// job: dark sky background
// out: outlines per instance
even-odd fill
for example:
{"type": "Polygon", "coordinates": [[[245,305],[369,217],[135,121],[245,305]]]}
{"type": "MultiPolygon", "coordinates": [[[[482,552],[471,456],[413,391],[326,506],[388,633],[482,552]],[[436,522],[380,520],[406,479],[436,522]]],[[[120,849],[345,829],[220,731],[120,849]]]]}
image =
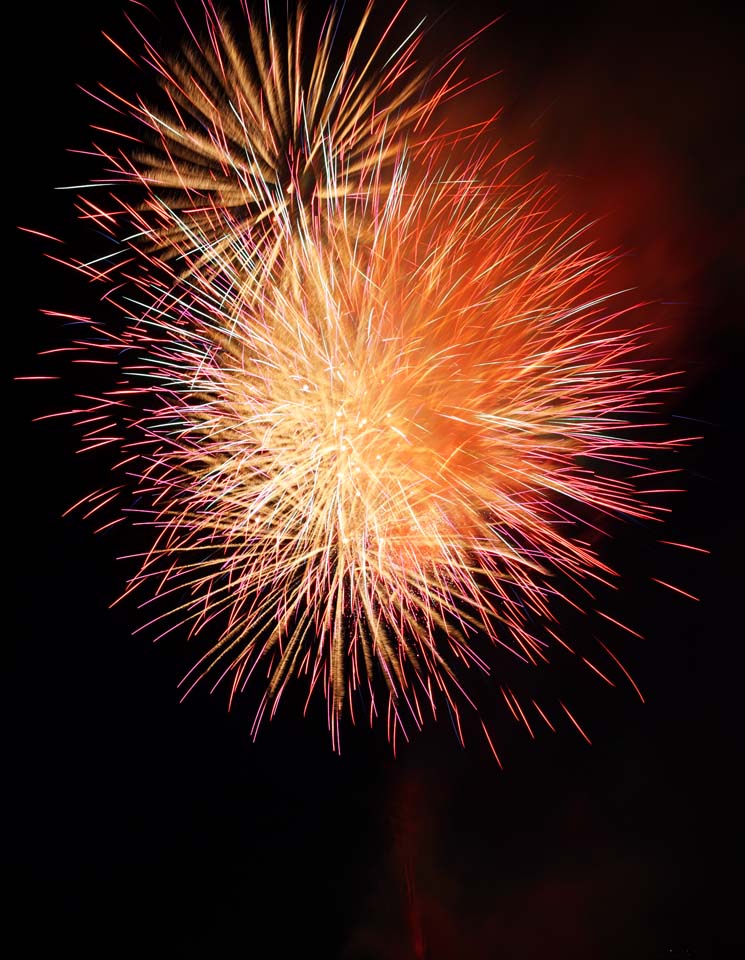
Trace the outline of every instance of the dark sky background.
{"type": "MultiPolygon", "coordinates": [[[[434,25],[426,47],[440,54],[501,10],[505,17],[472,49],[468,73],[504,72],[463,104],[464,117],[504,105],[500,129],[507,146],[535,139],[535,161],[560,186],[568,206],[599,221],[600,240],[629,250],[626,267],[668,328],[659,341],[686,384],[667,409],[675,432],[704,437],[678,456],[687,492],[664,501],[673,510],[664,529],[616,525],[605,556],[623,574],[621,590],[606,606],[644,633],[644,642],[594,624],[596,635],[621,653],[648,701],[558,669],[555,682],[582,717],[594,743],[590,748],[567,724],[556,736],[539,730],[536,742],[503,715],[494,735],[506,764],[500,772],[480,737],[461,749],[446,718],[429,726],[393,759],[383,729],[347,728],[341,756],[334,755],[319,707],[305,721],[289,702],[253,744],[249,734],[255,701],[248,697],[227,715],[225,696],[198,691],[182,705],[175,685],[193,660],[178,636],[153,647],[132,604],[111,608],[128,570],[117,558],[135,542],[126,530],[95,537],[92,524],[62,512],[105,479],[106,458],[81,459],[67,421],[30,422],[69,406],[74,383],[11,383],[12,377],[70,371],[63,363],[37,359],[37,351],[63,345],[70,331],[38,310],[94,311],[95,296],[79,279],[42,256],[51,246],[14,230],[17,224],[95,244],[74,225],[72,194],[52,188],[85,180],[91,169],[66,149],[88,144],[87,124],[102,117],[76,86],[103,80],[124,91],[147,89],[152,79],[130,68],[100,36],[129,37],[117,2],[90,9],[74,0],[57,5],[20,4],[5,42],[19,60],[6,79],[6,201],[10,206],[12,264],[5,275],[11,442],[6,444],[10,655],[5,697],[6,856],[20,936],[12,957],[73,949],[79,956],[322,957],[331,960],[626,960],[735,958],[745,944],[742,898],[742,502],[742,251],[743,85],[737,62],[744,31],[716,5],[519,3],[483,11],[475,1],[416,3],[434,25]],[[656,575],[702,597],[696,604],[649,581],[656,575]],[[659,537],[708,548],[710,556],[658,545],[659,537]]],[[[579,617],[565,626],[573,634],[588,627],[579,617]]]]}

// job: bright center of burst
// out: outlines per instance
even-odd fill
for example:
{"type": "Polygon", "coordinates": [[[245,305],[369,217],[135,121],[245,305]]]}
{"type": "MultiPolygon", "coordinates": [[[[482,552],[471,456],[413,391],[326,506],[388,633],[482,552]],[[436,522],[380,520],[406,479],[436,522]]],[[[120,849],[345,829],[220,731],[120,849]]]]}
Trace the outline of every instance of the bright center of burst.
{"type": "Polygon", "coordinates": [[[332,377],[330,390],[328,380],[302,385],[299,401],[299,427],[314,451],[312,475],[308,479],[308,508],[349,558],[378,557],[373,566],[393,564],[397,568],[421,567],[445,561],[446,544],[466,535],[473,522],[470,509],[462,503],[453,503],[453,461],[458,459],[456,447],[463,447],[463,436],[455,436],[451,422],[421,405],[421,396],[414,407],[408,390],[392,381],[364,384],[358,376],[348,382],[332,377]]]}

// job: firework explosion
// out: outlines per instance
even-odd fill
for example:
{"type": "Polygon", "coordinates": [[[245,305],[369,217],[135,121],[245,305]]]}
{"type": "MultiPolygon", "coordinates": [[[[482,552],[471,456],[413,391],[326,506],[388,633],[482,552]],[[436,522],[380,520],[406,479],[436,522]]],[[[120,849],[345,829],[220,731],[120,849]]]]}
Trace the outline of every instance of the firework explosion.
{"type": "MultiPolygon", "coordinates": [[[[648,331],[624,318],[631,307],[608,282],[614,258],[596,250],[583,224],[559,217],[543,180],[525,181],[508,161],[498,162],[482,127],[469,157],[458,158],[457,133],[444,142],[432,116],[456,89],[455,68],[427,72],[415,63],[419,33],[391,45],[388,30],[356,68],[370,6],[341,58],[333,58],[334,13],[325,20],[311,64],[304,53],[302,13],[290,20],[282,44],[268,14],[262,27],[249,18],[244,37],[206,9],[207,42],[168,64],[147,42],[145,58],[160,78],[169,110],[127,102],[143,143],[130,153],[97,149],[114,178],[111,208],[81,199],[81,211],[123,242],[124,260],[75,266],[108,286],[127,317],[120,330],[96,328],[81,348],[116,358],[121,380],[83,412],[90,447],[124,436],[122,464],[145,499],[155,541],[126,592],[147,592],[153,630],[204,637],[207,651],[183,683],[187,693],[205,675],[239,693],[259,665],[268,682],[253,728],[275,708],[292,677],[325,692],[334,743],[345,708],[386,715],[390,737],[446,702],[459,728],[470,668],[489,673],[491,652],[500,648],[529,665],[546,663],[559,637],[556,606],[613,575],[591,546],[588,530],[605,514],[651,519],[657,511],[634,489],[647,452],[663,444],[643,437],[666,381],[643,359],[648,331]],[[145,193],[138,205],[127,198],[133,186],[145,193]]],[[[108,490],[88,499],[92,511],[111,500],[108,490]]],[[[506,704],[531,729],[517,697],[506,704]]],[[[610,668],[626,671],[608,651],[610,668]]]]}
{"type": "Polygon", "coordinates": [[[235,30],[206,3],[201,37],[186,23],[191,40],[176,58],[166,59],[144,36],[143,64],[156,72],[160,85],[159,105],[138,99],[134,103],[104,88],[101,93],[117,113],[126,112],[134,121],[141,148],[113,151],[97,145],[94,152],[104,162],[108,183],[144,189],[145,201],[134,208],[121,196],[104,216],[98,204],[81,199],[83,214],[106,225],[123,216],[131,222],[152,252],[208,269],[226,256],[240,256],[243,270],[251,260],[271,269],[284,237],[277,220],[302,218],[313,205],[317,216],[323,217],[327,201],[384,189],[384,172],[393,164],[406,140],[409,150],[437,107],[464,87],[455,53],[440,70],[423,70],[414,59],[422,37],[418,26],[391,51],[390,37],[406,5],[398,8],[379,40],[366,43],[373,2],[369,2],[346,48],[339,51],[339,17],[332,7],[317,32],[308,41],[302,7],[280,25],[265,6],[263,21],[255,19],[247,8],[241,30],[235,30]]]}

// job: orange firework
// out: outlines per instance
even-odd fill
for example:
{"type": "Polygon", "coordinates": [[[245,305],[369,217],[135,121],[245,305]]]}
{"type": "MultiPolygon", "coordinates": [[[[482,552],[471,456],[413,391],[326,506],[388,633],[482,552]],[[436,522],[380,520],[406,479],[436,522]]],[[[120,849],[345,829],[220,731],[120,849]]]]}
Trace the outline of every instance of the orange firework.
{"type": "MultiPolygon", "coordinates": [[[[559,638],[556,612],[571,582],[586,593],[613,574],[589,543],[588,530],[603,514],[652,519],[656,511],[633,486],[649,450],[662,445],[644,432],[667,381],[642,358],[647,331],[620,318],[632,308],[610,285],[613,257],[596,250],[583,224],[558,216],[543,181],[522,182],[507,164],[489,161],[494,146],[480,139],[475,160],[459,161],[428,139],[427,119],[450,88],[447,80],[430,99],[418,100],[422,74],[411,71],[416,40],[406,40],[375,81],[368,79],[382,44],[358,74],[350,71],[362,26],[336,70],[331,70],[328,32],[306,77],[299,53],[303,17],[291,22],[285,46],[251,25],[247,48],[208,11],[209,47],[171,68],[151,50],[173,112],[133,109],[160,137],[159,151],[118,157],[115,168],[150,189],[145,213],[121,201],[118,210],[147,236],[127,240],[127,325],[122,333],[98,330],[88,346],[122,354],[124,370],[115,388],[95,402],[94,446],[107,441],[111,419],[127,425],[124,462],[149,500],[155,539],[128,591],[149,590],[159,635],[175,629],[204,639],[206,651],[184,682],[187,691],[206,674],[240,692],[259,663],[269,680],[254,725],[275,708],[293,676],[325,692],[334,742],[344,710],[364,696],[371,718],[385,707],[391,734],[446,702],[460,726],[459,703],[468,702],[467,669],[490,672],[497,647],[531,666],[547,661],[559,638]],[[404,133],[421,124],[416,169],[409,159],[404,133]]],[[[117,219],[86,202],[85,214],[116,229],[117,219]]],[[[515,694],[502,692],[510,711],[531,727],[515,694]]],[[[109,283],[109,266],[81,265],[82,270],[109,283]]],[[[91,500],[94,511],[109,499],[101,493],[91,500]]],[[[626,672],[609,650],[611,668],[626,672]]]]}
{"type": "Polygon", "coordinates": [[[304,220],[281,244],[283,281],[248,299],[236,277],[194,272],[174,290],[148,276],[139,283],[152,305],[116,345],[143,357],[113,401],[147,395],[131,441],[153,501],[157,539],[132,587],[147,584],[171,606],[158,617],[194,634],[218,636],[189,679],[229,677],[234,694],[264,659],[270,682],[259,716],[295,673],[326,689],[333,732],[349,694],[364,689],[374,711],[379,679],[395,718],[405,710],[418,723],[442,695],[456,712],[463,669],[472,664],[488,671],[489,647],[500,644],[528,663],[547,660],[547,633],[561,589],[556,572],[576,581],[603,580],[610,572],[585,541],[582,521],[591,511],[650,518],[654,512],[617,473],[625,463],[639,473],[639,435],[655,378],[638,356],[644,335],[624,329],[605,283],[611,260],[593,251],[580,226],[552,218],[547,193],[537,184],[519,188],[476,167],[436,173],[412,184],[400,167],[384,201],[361,205],[340,203],[330,232],[304,220]],[[370,242],[361,242],[357,219],[365,222],[370,242]]]}

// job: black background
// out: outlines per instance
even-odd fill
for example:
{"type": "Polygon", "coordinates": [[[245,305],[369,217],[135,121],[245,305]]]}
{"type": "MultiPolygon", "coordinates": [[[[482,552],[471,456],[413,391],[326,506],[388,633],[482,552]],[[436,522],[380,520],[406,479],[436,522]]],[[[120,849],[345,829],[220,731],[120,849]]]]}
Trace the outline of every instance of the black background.
{"type": "MultiPolygon", "coordinates": [[[[523,3],[484,13],[475,2],[414,4],[408,23],[428,14],[427,53],[440,54],[499,12],[505,15],[467,55],[470,75],[504,71],[463,103],[464,117],[505,106],[500,125],[507,146],[535,138],[534,154],[580,214],[599,218],[603,242],[625,246],[644,295],[666,302],[660,347],[684,373],[685,388],[666,410],[679,434],[703,436],[680,456],[687,492],[665,501],[673,510],[665,529],[616,528],[606,556],[625,575],[616,609],[648,639],[601,633],[619,651],[648,698],[644,706],[627,690],[583,686],[570,694],[594,740],[591,748],[568,727],[532,740],[504,720],[496,736],[507,763],[501,772],[477,737],[462,751],[446,719],[430,725],[393,759],[381,729],[347,728],[340,757],[332,752],[320,707],[305,720],[289,705],[251,742],[251,701],[227,714],[224,696],[198,691],[182,705],[175,685],[193,659],[178,637],[153,647],[133,605],[111,608],[128,570],[116,557],[132,546],[126,530],[94,537],[92,524],[62,512],[105,479],[107,459],[76,455],[77,437],[66,420],[31,421],[69,406],[79,383],[64,362],[37,358],[38,351],[64,345],[70,331],[38,310],[95,311],[95,296],[80,279],[42,254],[89,255],[97,241],[74,224],[72,193],[53,188],[85,181],[92,168],[66,148],[85,147],[102,114],[77,88],[102,81],[129,92],[152,84],[101,38],[100,31],[130,40],[118,3],[94,10],[75,3],[19,9],[5,39],[17,61],[6,79],[6,193],[14,256],[5,277],[10,440],[5,458],[10,658],[6,692],[6,850],[12,890],[11,917],[20,930],[13,956],[72,948],[80,955],[121,955],[371,958],[588,958],[736,957],[744,942],[741,913],[742,614],[742,257],[742,80],[736,65],[743,31],[719,7],[523,3]],[[65,250],[15,231],[16,224],[78,240],[65,250]],[[648,579],[656,575],[700,596],[698,604],[663,589],[648,579]],[[710,556],[656,545],[659,536],[711,549],[710,556]],[[64,374],[62,382],[14,382],[12,378],[52,372],[64,374]]],[[[173,36],[145,10],[130,6],[151,34],[174,47],[173,36]]]]}

